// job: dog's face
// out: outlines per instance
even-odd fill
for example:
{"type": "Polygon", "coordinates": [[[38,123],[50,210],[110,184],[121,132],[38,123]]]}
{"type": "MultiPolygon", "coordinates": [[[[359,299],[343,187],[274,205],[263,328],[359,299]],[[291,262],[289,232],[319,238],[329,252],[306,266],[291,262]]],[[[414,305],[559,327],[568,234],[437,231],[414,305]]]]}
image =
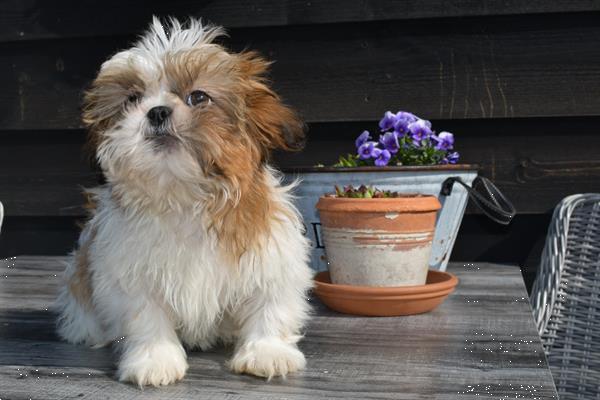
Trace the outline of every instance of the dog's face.
{"type": "Polygon", "coordinates": [[[192,20],[186,29],[173,19],[166,29],[156,18],[147,34],[132,48],[117,54],[103,64],[100,73],[85,96],[84,121],[89,130],[89,142],[109,182],[154,185],[162,183],[224,180],[235,185],[250,179],[268,157],[270,151],[276,148],[295,150],[302,147],[304,136],[303,125],[295,115],[266,84],[265,77],[269,63],[252,52],[231,54],[212,41],[223,32],[218,28],[206,28],[192,20]]]}

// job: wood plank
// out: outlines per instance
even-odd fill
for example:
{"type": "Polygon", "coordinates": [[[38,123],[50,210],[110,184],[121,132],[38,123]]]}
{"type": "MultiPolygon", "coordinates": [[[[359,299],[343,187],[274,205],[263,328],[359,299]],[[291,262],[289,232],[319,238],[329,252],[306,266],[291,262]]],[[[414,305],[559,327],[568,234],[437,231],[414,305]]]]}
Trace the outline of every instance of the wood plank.
{"type": "MultiPolygon", "coordinates": [[[[517,117],[599,115],[600,106],[600,52],[596,44],[600,38],[600,18],[595,14],[571,14],[518,17],[498,17],[486,19],[441,20],[435,24],[421,24],[414,20],[400,25],[372,23],[244,29],[233,29],[227,44],[236,50],[247,47],[259,50],[276,62],[273,67],[274,86],[292,106],[296,107],[309,122],[376,120],[387,109],[406,109],[430,119],[512,118],[517,117]]],[[[71,39],[4,44],[0,46],[0,84],[4,89],[0,96],[0,128],[5,129],[56,129],[80,127],[79,105],[81,93],[106,57],[129,44],[130,37],[99,37],[91,39],[71,39]]]]}
{"type": "Polygon", "coordinates": [[[131,1],[127,2],[111,0],[101,2],[89,1],[76,2],[61,0],[50,3],[41,0],[27,1],[13,0],[0,3],[0,41],[22,41],[55,38],[133,34],[146,27],[153,15],[185,17],[192,16],[199,17],[227,27],[282,26],[347,22],[408,20],[413,19],[505,15],[600,11],[600,2],[596,0],[562,0],[558,1],[532,0],[490,0],[486,1],[406,0],[401,2],[388,0],[342,0],[309,2],[302,0],[290,0],[283,2],[274,2],[270,0],[223,0],[218,2],[179,0],[164,2],[131,1]]]}
{"type": "Polygon", "coordinates": [[[7,216],[21,216],[44,215],[50,216],[67,215],[83,215],[83,198],[81,194],[83,188],[97,185],[96,175],[82,154],[84,131],[62,131],[58,132],[40,131],[37,132],[18,132],[6,133],[0,136],[0,194],[7,216]]]}
{"type": "Polygon", "coordinates": [[[108,348],[94,350],[57,341],[51,312],[44,311],[52,301],[63,259],[59,257],[19,257],[0,263],[0,273],[6,276],[0,282],[0,398],[96,398],[100,395],[110,399],[155,398],[185,399],[190,397],[268,399],[284,398],[303,399],[325,398],[338,399],[425,399],[438,398],[449,399],[478,398],[484,396],[532,399],[557,399],[556,394],[535,328],[521,277],[518,268],[489,264],[452,264],[450,268],[461,280],[457,291],[438,309],[423,315],[395,318],[365,318],[342,315],[328,310],[316,299],[311,300],[316,312],[300,345],[307,358],[307,369],[284,380],[277,378],[268,383],[260,379],[232,374],[223,366],[231,350],[218,348],[208,352],[190,352],[189,357],[190,369],[183,382],[165,388],[141,390],[114,380],[113,356],[108,348]],[[38,288],[42,296],[28,298],[31,288],[38,288]]]}
{"type": "MultiPolygon", "coordinates": [[[[462,162],[481,165],[481,174],[493,180],[514,203],[519,213],[548,213],[563,197],[575,193],[600,191],[600,118],[538,118],[528,119],[434,120],[433,127],[456,133],[456,148],[462,155],[462,162]]],[[[83,131],[17,131],[0,135],[0,195],[9,216],[35,216],[82,215],[81,187],[96,186],[99,177],[82,158],[83,131]]],[[[378,129],[375,121],[364,121],[353,123],[319,123],[310,125],[307,148],[302,152],[276,154],[275,163],[281,168],[335,163],[338,155],[354,151],[354,138],[366,128],[374,132],[378,129]]],[[[477,209],[469,208],[467,213],[478,213],[477,209]]]]}
{"type": "Polygon", "coordinates": [[[10,217],[5,217],[0,235],[0,259],[11,257],[21,254],[42,255],[65,255],[70,253],[76,245],[80,230],[78,223],[82,221],[81,217],[10,217]]]}

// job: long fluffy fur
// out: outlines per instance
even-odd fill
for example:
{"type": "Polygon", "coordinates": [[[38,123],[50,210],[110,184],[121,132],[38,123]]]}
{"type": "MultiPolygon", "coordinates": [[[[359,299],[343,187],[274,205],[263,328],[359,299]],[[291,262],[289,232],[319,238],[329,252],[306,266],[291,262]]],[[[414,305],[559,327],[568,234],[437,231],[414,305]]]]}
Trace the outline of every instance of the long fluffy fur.
{"type": "Polygon", "coordinates": [[[254,53],[230,54],[212,41],[224,32],[220,28],[204,26],[194,19],[185,26],[172,19],[166,27],[156,18],[148,31],[133,48],[120,52],[104,63],[98,77],[85,97],[84,120],[89,129],[89,144],[105,174],[108,183],[88,192],[92,204],[90,217],[81,234],[78,247],[65,271],[65,281],[57,303],[60,311],[58,333],[69,342],[98,346],[118,341],[120,349],[118,379],[142,385],[163,385],[182,379],[188,367],[184,347],[206,349],[218,342],[235,343],[235,354],[228,364],[233,371],[271,378],[301,369],[306,361],[296,345],[309,311],[305,296],[313,276],[307,264],[308,244],[302,233],[302,224],[288,188],[281,185],[278,175],[268,164],[268,153],[273,148],[293,149],[303,135],[301,122],[268,87],[264,77],[268,63],[254,53]],[[174,109],[168,145],[157,144],[147,137],[149,130],[145,115],[149,108],[166,103],[174,109]],[[214,102],[195,109],[185,104],[185,94],[198,87],[210,94],[214,102]],[[138,103],[127,103],[128,95],[143,93],[138,103]]]}

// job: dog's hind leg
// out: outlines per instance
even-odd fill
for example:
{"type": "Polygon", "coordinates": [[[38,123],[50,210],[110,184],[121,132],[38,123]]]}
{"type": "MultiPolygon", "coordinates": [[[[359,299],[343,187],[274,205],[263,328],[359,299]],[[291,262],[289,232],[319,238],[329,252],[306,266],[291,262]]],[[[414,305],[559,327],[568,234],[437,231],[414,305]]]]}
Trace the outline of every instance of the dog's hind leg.
{"type": "Polygon", "coordinates": [[[65,269],[64,276],[64,281],[55,305],[59,315],[57,322],[57,331],[60,337],[69,342],[76,344],[84,344],[96,347],[100,347],[110,342],[105,337],[104,331],[95,314],[92,302],[92,296],[86,248],[82,248],[74,253],[65,269]]]}

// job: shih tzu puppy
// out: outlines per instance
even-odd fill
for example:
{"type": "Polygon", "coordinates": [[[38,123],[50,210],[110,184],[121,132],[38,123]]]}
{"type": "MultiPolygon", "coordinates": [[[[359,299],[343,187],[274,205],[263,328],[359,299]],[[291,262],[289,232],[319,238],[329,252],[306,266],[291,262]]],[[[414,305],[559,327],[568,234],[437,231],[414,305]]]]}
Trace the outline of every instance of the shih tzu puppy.
{"type": "Polygon", "coordinates": [[[212,41],[224,32],[193,19],[183,26],[175,19],[164,26],[155,18],[148,32],[132,48],[120,52],[105,62],[85,97],[83,119],[89,131],[89,143],[108,183],[87,192],[91,200],[91,215],[82,232],[77,249],[65,272],[65,280],[59,298],[58,333],[69,342],[98,346],[119,341],[118,379],[141,385],[164,385],[182,379],[188,367],[185,349],[207,349],[216,343],[234,343],[234,353],[228,364],[233,371],[269,378],[302,369],[306,361],[296,344],[309,311],[306,296],[313,276],[308,265],[308,244],[302,232],[302,221],[292,202],[289,187],[282,186],[278,175],[268,164],[271,149],[296,150],[304,139],[303,124],[267,85],[265,75],[270,64],[254,52],[230,53],[212,41]]]}

